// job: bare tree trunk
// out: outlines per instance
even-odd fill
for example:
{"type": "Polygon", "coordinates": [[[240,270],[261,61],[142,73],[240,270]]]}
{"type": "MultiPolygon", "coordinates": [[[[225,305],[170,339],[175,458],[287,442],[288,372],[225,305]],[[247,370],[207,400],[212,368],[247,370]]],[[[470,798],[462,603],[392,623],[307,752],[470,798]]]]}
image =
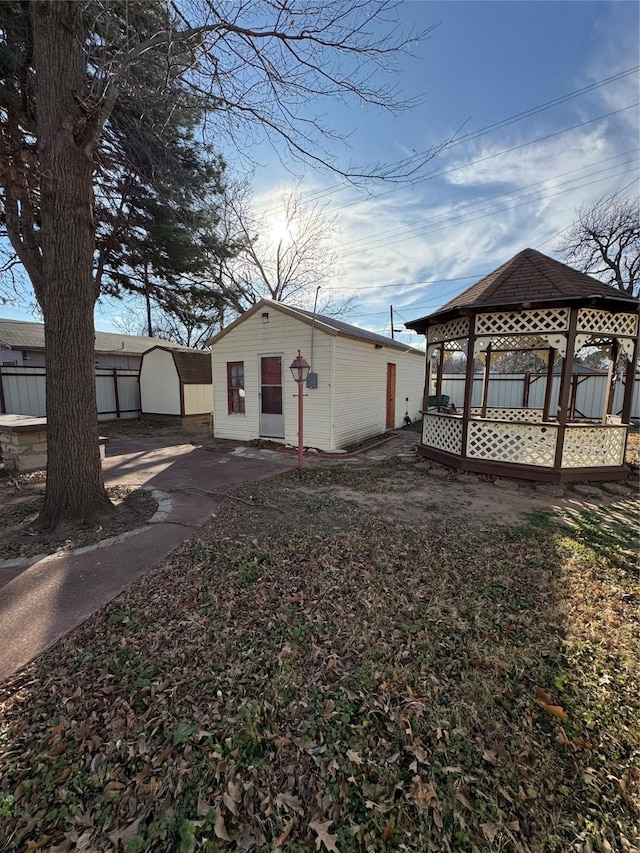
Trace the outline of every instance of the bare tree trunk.
{"type": "Polygon", "coordinates": [[[93,156],[97,143],[97,133],[79,100],[86,83],[85,30],[82,18],[83,4],[61,0],[38,0],[33,5],[34,51],[37,85],[37,120],[41,176],[41,213],[42,283],[35,291],[44,315],[47,380],[47,480],[44,505],[38,524],[51,529],[65,522],[83,521],[89,523],[113,509],[104,487],[99,453],[94,359],[95,355],[94,308],[98,293],[92,274],[94,241],[93,210],[93,156]]]}
{"type": "Polygon", "coordinates": [[[145,299],[146,306],[147,328],[147,333],[148,337],[153,337],[152,315],[151,308],[151,304],[150,287],[148,269],[148,263],[145,263],[144,268],[144,277],[145,299]]]}

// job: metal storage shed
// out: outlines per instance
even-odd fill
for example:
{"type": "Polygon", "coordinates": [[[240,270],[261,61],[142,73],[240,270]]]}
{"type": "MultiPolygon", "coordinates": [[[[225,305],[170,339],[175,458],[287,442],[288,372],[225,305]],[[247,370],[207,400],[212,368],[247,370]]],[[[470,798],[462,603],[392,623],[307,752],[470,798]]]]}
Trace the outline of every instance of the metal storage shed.
{"type": "Polygon", "coordinates": [[[185,425],[203,426],[210,424],[213,404],[211,360],[209,353],[191,350],[156,346],[143,353],[140,371],[140,388],[142,417],[185,425]]]}

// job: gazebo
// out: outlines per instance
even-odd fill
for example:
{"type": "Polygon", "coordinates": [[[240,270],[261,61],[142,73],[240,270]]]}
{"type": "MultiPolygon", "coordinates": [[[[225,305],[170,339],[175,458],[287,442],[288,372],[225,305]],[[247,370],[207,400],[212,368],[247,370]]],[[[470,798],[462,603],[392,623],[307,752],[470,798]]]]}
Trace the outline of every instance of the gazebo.
{"type": "Polygon", "coordinates": [[[406,327],[426,336],[426,368],[422,437],[419,453],[427,458],[464,471],[558,483],[576,480],[623,479],[629,475],[624,459],[638,352],[638,300],[533,249],[525,249],[429,316],[407,323],[406,327]],[[493,407],[489,405],[492,360],[506,352],[533,351],[547,363],[543,407],[493,407]],[[594,419],[571,419],[570,390],[575,355],[583,346],[598,347],[610,358],[610,364],[600,418],[594,419]],[[448,402],[441,393],[444,361],[455,351],[467,355],[464,399],[448,402]],[[471,405],[475,360],[484,364],[481,405],[471,405]],[[625,383],[621,415],[612,412],[615,383],[625,383]],[[561,361],[559,389],[554,392],[554,366],[561,361]]]}

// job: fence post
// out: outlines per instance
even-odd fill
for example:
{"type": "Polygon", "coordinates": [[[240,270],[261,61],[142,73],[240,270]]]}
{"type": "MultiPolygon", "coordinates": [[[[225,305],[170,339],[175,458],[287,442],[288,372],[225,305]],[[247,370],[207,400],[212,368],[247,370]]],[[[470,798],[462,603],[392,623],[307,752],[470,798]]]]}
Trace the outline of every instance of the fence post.
{"type": "Polygon", "coordinates": [[[113,367],[113,373],[114,393],[116,412],[116,418],[119,419],[120,417],[119,396],[118,383],[117,367],[113,367]]]}
{"type": "Polygon", "coordinates": [[[0,370],[0,414],[6,414],[6,409],[4,393],[3,380],[3,372],[1,367],[0,370]]]}

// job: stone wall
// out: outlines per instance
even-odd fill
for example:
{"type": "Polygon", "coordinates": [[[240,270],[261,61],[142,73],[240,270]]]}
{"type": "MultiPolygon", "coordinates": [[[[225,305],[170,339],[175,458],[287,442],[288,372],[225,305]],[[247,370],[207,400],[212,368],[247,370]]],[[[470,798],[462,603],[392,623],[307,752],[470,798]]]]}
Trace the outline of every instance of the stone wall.
{"type": "Polygon", "coordinates": [[[5,471],[16,473],[26,472],[46,468],[47,456],[47,443],[46,428],[35,430],[21,430],[17,431],[10,428],[0,426],[0,452],[5,471]]]}

